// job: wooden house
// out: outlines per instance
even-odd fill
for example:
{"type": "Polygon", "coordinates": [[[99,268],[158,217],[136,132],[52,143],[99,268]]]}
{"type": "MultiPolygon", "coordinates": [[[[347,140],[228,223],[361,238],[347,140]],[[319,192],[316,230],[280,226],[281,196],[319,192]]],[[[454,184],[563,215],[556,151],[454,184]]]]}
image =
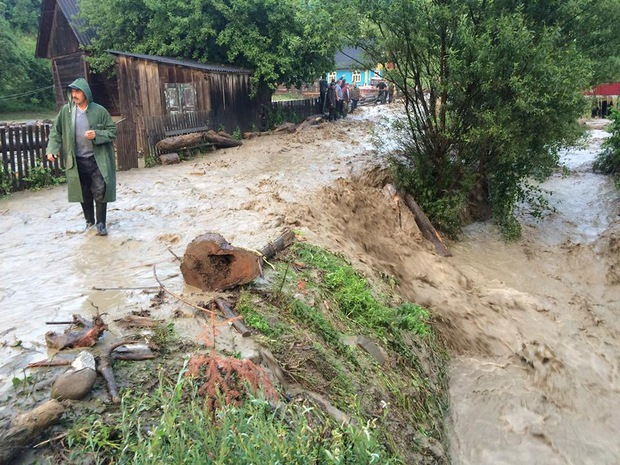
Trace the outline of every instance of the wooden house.
{"type": "MultiPolygon", "coordinates": [[[[260,127],[261,105],[251,99],[251,71],[237,67],[205,64],[185,60],[113,51],[119,84],[119,97],[122,120],[119,128],[129,126],[128,132],[134,134],[135,152],[144,157],[156,154],[155,144],[163,138],[192,132],[223,129],[229,132],[250,130],[254,126],[260,127]]],[[[122,140],[124,132],[119,130],[119,135],[122,140]]]]}
{"type": "Polygon", "coordinates": [[[92,90],[94,100],[105,106],[113,116],[120,114],[116,79],[104,75],[91,73],[89,65],[85,59],[86,55],[85,48],[89,46],[94,36],[92,32],[83,28],[77,16],[79,11],[76,0],[42,0],[38,34],[35,54],[37,58],[51,59],[56,106],[58,110],[66,101],[66,88],[74,80],[79,77],[85,78],[92,90]]]}

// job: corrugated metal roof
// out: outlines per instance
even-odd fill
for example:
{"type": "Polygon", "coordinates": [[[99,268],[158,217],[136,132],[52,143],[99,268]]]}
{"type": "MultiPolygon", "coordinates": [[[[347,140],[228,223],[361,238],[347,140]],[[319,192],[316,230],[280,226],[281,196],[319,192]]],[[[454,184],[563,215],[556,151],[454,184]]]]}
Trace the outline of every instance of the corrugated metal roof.
{"type": "Polygon", "coordinates": [[[93,30],[89,28],[88,29],[84,28],[83,21],[78,18],[79,12],[79,8],[77,4],[77,0],[56,0],[61,10],[68,21],[80,45],[85,46],[91,45],[92,41],[96,36],[93,30]]]}
{"type": "Polygon", "coordinates": [[[125,56],[152,61],[179,66],[183,66],[208,71],[227,73],[251,74],[251,71],[246,69],[231,66],[201,63],[190,60],[182,60],[171,58],[149,55],[138,54],[109,50],[107,51],[114,55],[125,56]]]}

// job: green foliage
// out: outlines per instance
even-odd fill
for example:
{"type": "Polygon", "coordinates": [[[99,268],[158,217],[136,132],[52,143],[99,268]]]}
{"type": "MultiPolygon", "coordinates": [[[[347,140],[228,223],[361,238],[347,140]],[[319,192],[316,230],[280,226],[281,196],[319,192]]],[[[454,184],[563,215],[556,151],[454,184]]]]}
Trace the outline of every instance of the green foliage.
{"type": "Polygon", "coordinates": [[[521,227],[515,218],[515,205],[531,198],[540,198],[540,192],[531,193],[533,182],[543,180],[557,167],[559,149],[575,144],[580,135],[577,120],[587,104],[581,92],[599,77],[598,68],[609,66],[606,75],[618,75],[617,57],[620,38],[613,30],[620,19],[620,3],[613,1],[578,0],[543,2],[478,2],[414,0],[380,1],[359,0],[354,2],[364,17],[364,27],[360,29],[358,45],[366,50],[370,62],[396,63],[386,74],[404,97],[406,114],[405,131],[399,141],[400,149],[393,162],[399,186],[412,194],[437,225],[450,234],[457,234],[464,221],[493,217],[506,236],[519,237],[521,227]]]}
{"type": "Polygon", "coordinates": [[[19,32],[32,35],[37,33],[39,11],[40,13],[41,0],[2,0],[0,3],[0,18],[4,18],[10,26],[19,32]]]}
{"type": "Polygon", "coordinates": [[[327,3],[312,0],[301,3],[295,0],[235,0],[231,1],[213,0],[192,0],[181,2],[174,0],[81,0],[82,14],[87,26],[95,30],[98,38],[93,45],[91,64],[98,70],[112,63],[105,52],[111,49],[196,60],[201,62],[224,63],[252,69],[253,91],[259,95],[269,95],[281,83],[298,86],[311,80],[333,66],[333,58],[345,29],[331,27],[336,14],[340,17],[345,6],[335,11],[327,3]]]}
{"type": "Polygon", "coordinates": [[[232,137],[236,140],[241,140],[242,138],[242,136],[241,129],[237,126],[234,131],[233,130],[232,137]]]}
{"type": "Polygon", "coordinates": [[[616,187],[620,190],[620,111],[613,109],[610,116],[611,123],[608,127],[608,131],[612,134],[602,143],[603,151],[597,157],[594,163],[593,168],[594,172],[604,174],[611,175],[615,178],[616,187]]]}
{"type": "Polygon", "coordinates": [[[2,163],[0,163],[0,197],[7,196],[12,192],[13,186],[12,182],[13,178],[13,173],[10,171],[5,171],[2,163]]]}
{"type": "Polygon", "coordinates": [[[28,184],[28,188],[35,191],[50,186],[56,186],[66,182],[66,178],[63,176],[55,176],[53,172],[50,168],[46,168],[40,165],[39,165],[30,169],[27,177],[23,177],[28,184]]]}
{"type": "Polygon", "coordinates": [[[65,441],[70,455],[68,463],[109,463],[110,457],[114,457],[114,463],[150,464],[154,463],[243,465],[248,464],[391,464],[397,463],[379,442],[374,421],[362,421],[347,426],[338,424],[311,405],[295,402],[274,407],[271,402],[258,398],[251,398],[238,407],[226,406],[216,411],[214,415],[205,407],[205,399],[199,396],[189,377],[179,376],[175,383],[162,375],[154,392],[127,391],[123,393],[119,412],[104,416],[92,415],[80,417],[70,431],[65,441]]]}
{"type": "MultiPolygon", "coordinates": [[[[23,21],[30,21],[29,16],[23,16],[11,7],[11,2],[8,9],[6,4],[4,18],[0,13],[0,55],[3,61],[0,71],[0,112],[35,109],[53,106],[52,78],[49,61],[34,58],[36,38],[25,33],[29,28],[23,21]],[[16,24],[15,26],[5,18],[9,17],[16,24]]],[[[35,31],[38,23],[35,15],[34,20],[35,31]]],[[[17,3],[23,5],[23,0],[17,3]]]]}

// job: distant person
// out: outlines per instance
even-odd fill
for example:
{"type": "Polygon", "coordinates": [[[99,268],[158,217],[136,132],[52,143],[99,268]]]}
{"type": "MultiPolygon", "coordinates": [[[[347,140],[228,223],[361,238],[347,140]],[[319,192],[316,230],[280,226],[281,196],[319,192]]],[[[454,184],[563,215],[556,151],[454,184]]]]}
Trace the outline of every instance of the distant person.
{"type": "Polygon", "coordinates": [[[335,87],[335,82],[332,80],[329,86],[326,96],[326,104],[328,111],[329,115],[328,117],[329,121],[333,121],[336,119],[336,115],[337,101],[335,87]]]}
{"type": "Polygon", "coordinates": [[[319,81],[319,105],[321,113],[325,113],[326,109],[326,94],[328,90],[329,86],[327,79],[325,74],[322,74],[321,78],[319,81]]]}
{"type": "Polygon", "coordinates": [[[342,85],[342,80],[338,80],[335,84],[336,104],[336,116],[339,117],[342,115],[343,111],[342,109],[343,105],[343,93],[341,85],[342,85]]]}
{"type": "Polygon", "coordinates": [[[350,89],[349,84],[345,82],[342,88],[343,94],[343,103],[341,109],[341,117],[344,118],[348,115],[350,99],[350,89]]]}
{"type": "Polygon", "coordinates": [[[107,236],[106,221],[107,202],[116,201],[116,174],[113,142],[116,136],[116,126],[107,110],[93,101],[91,89],[85,78],[78,78],[67,87],[68,102],[60,110],[51,127],[46,152],[47,160],[52,161],[62,154],[64,162],[68,187],[68,202],[81,202],[87,230],[95,225],[98,236],[107,236]]]}
{"type": "Polygon", "coordinates": [[[388,99],[388,103],[392,103],[394,100],[395,91],[395,87],[394,83],[390,82],[388,86],[387,93],[388,99]]]}
{"type": "Polygon", "coordinates": [[[378,95],[376,103],[385,103],[386,101],[387,85],[382,79],[377,85],[378,91],[378,95]]]}
{"type": "Polygon", "coordinates": [[[356,82],[355,81],[350,89],[351,107],[351,113],[353,113],[357,107],[361,95],[361,91],[356,82]]]}

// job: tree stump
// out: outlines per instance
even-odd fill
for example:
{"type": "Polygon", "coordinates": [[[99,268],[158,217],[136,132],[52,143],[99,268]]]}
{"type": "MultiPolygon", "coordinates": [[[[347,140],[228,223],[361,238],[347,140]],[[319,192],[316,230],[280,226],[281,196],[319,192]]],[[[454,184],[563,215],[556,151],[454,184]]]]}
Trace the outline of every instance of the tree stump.
{"type": "Polygon", "coordinates": [[[259,255],[251,251],[232,246],[220,235],[216,233],[207,233],[194,239],[187,247],[181,265],[181,271],[186,283],[205,291],[221,291],[250,282],[260,274],[259,255]]]}

